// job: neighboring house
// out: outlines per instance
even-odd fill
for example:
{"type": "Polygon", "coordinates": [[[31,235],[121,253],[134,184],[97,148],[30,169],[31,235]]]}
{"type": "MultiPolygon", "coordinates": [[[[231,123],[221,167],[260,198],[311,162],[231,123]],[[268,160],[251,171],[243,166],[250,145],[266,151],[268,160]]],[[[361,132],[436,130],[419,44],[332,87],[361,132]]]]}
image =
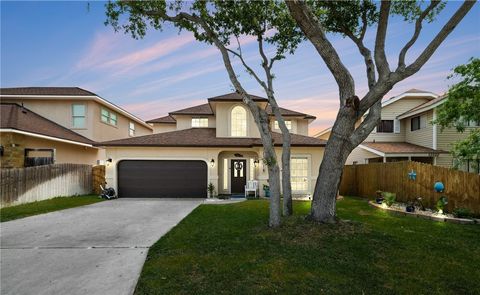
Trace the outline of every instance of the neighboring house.
{"type": "Polygon", "coordinates": [[[32,111],[73,131],[93,141],[97,142],[122,138],[151,134],[153,130],[151,126],[147,124],[142,120],[110,102],[91,92],[77,87],[25,87],[21,88],[0,88],[0,98],[3,103],[7,102],[16,103],[24,106],[32,111]]]}
{"type": "MultiPolygon", "coordinates": [[[[109,160],[106,173],[107,182],[116,189],[121,197],[207,197],[207,185],[212,182],[218,194],[243,194],[247,180],[259,180],[259,192],[263,195],[262,185],[268,184],[268,174],[266,165],[263,160],[263,149],[258,130],[251,113],[237,93],[233,93],[206,99],[208,103],[172,112],[167,116],[147,121],[154,129],[155,134],[102,142],[98,145],[106,149],[106,156],[109,160]]],[[[308,136],[308,126],[316,117],[299,112],[281,109],[288,127],[291,131],[291,176],[293,195],[302,197],[309,196],[313,191],[326,141],[308,136]]],[[[281,160],[282,138],[267,99],[255,96],[253,100],[270,114],[274,141],[279,162],[281,160]]]]}
{"type": "Polygon", "coordinates": [[[0,140],[1,144],[0,149],[0,168],[12,168],[57,163],[78,163],[95,164],[99,153],[99,148],[93,146],[94,142],[89,139],[70,130],[48,119],[33,112],[29,109],[13,103],[2,103],[0,106],[0,140]]]}
{"type": "MultiPolygon", "coordinates": [[[[382,103],[381,121],[364,142],[354,149],[347,160],[346,164],[360,164],[376,162],[388,162],[408,160],[422,162],[445,167],[453,167],[454,160],[450,152],[454,143],[466,137],[473,128],[479,128],[477,123],[470,122],[465,132],[461,133],[452,128],[441,129],[437,124],[431,124],[436,117],[437,108],[446,101],[446,96],[439,96],[431,92],[415,89],[411,89],[382,103]]],[[[478,166],[474,165],[473,161],[469,161],[462,170],[478,173],[478,166]]],[[[314,135],[319,138],[328,139],[331,130],[327,129],[314,135]]]]}

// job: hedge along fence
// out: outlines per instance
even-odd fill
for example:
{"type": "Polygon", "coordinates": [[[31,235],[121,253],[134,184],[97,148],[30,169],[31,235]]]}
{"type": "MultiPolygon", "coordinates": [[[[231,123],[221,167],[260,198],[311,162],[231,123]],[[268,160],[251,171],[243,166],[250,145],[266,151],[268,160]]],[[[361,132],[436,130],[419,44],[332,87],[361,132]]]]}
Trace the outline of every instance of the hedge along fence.
{"type": "Polygon", "coordinates": [[[0,195],[1,207],[9,206],[37,201],[44,200],[59,196],[70,196],[75,195],[88,194],[92,192],[92,166],[83,164],[55,164],[24,168],[0,169],[0,195]]]}
{"type": "Polygon", "coordinates": [[[369,198],[374,198],[377,190],[396,193],[396,197],[398,201],[405,202],[412,200],[417,197],[422,197],[425,206],[434,208],[439,197],[443,195],[447,196],[449,202],[447,206],[447,210],[451,211],[456,208],[467,208],[476,214],[480,214],[480,175],[416,162],[404,161],[405,162],[376,163],[357,165],[349,165],[345,166],[340,187],[340,194],[364,197],[369,198]],[[441,181],[445,186],[445,191],[442,193],[435,192],[433,186],[436,181],[441,181]],[[410,179],[408,175],[413,170],[416,174],[416,180],[410,179]]]}

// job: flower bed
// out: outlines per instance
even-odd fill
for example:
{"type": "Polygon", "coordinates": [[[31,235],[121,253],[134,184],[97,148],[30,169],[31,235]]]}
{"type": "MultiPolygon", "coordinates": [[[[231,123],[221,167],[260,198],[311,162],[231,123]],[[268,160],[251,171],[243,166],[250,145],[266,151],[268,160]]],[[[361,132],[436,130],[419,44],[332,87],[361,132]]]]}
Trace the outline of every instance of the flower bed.
{"type": "Polygon", "coordinates": [[[473,219],[457,218],[450,214],[443,213],[439,213],[430,209],[426,209],[423,211],[416,208],[414,212],[406,212],[406,204],[402,203],[394,202],[389,208],[385,203],[379,204],[373,201],[369,201],[369,204],[374,207],[391,212],[402,215],[408,215],[415,216],[420,218],[429,219],[436,221],[457,223],[462,224],[480,224],[480,219],[473,219]]]}

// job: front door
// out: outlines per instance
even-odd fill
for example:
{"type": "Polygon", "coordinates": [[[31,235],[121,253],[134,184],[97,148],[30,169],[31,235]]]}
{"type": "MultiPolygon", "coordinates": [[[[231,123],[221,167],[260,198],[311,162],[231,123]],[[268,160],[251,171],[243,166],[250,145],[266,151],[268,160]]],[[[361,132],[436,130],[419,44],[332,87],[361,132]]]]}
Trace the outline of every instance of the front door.
{"type": "Polygon", "coordinates": [[[243,194],[245,192],[246,178],[246,160],[231,160],[231,193],[234,194],[239,193],[243,194]]]}

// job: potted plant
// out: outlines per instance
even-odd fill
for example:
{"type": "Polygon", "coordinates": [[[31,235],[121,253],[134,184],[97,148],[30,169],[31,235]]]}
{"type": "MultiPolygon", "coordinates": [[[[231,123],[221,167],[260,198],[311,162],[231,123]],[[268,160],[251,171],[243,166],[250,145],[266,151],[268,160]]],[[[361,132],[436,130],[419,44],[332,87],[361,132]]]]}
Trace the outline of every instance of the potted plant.
{"type": "Polygon", "coordinates": [[[443,214],[445,210],[446,205],[448,204],[448,200],[446,196],[441,196],[437,202],[436,207],[438,211],[438,213],[443,214]]]}
{"type": "Polygon", "coordinates": [[[210,182],[208,185],[207,189],[209,194],[210,198],[213,198],[215,190],[215,185],[214,187],[213,183],[210,182]]]}
{"type": "Polygon", "coordinates": [[[265,193],[265,197],[268,197],[266,198],[270,197],[270,191],[269,186],[264,184],[263,187],[263,189],[265,193]]]}
{"type": "Polygon", "coordinates": [[[414,204],[416,207],[420,208],[421,211],[425,211],[426,210],[422,200],[423,200],[422,197],[417,197],[414,204]]]}
{"type": "Polygon", "coordinates": [[[383,192],[381,190],[377,190],[376,193],[376,198],[375,200],[377,204],[382,204],[384,200],[383,196],[383,192]]]}
{"type": "Polygon", "coordinates": [[[406,209],[405,207],[406,212],[408,212],[413,213],[415,210],[415,202],[413,201],[409,201],[407,204],[406,209]]]}

